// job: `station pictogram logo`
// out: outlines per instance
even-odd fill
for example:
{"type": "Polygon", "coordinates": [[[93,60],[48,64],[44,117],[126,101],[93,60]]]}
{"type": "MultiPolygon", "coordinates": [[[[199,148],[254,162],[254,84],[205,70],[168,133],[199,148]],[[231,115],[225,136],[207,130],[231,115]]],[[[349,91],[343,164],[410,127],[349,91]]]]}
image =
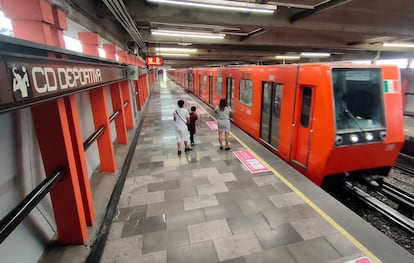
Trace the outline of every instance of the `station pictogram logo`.
{"type": "Polygon", "coordinates": [[[26,67],[24,66],[17,66],[13,64],[11,68],[12,78],[12,83],[13,93],[15,101],[18,101],[27,98],[31,97],[30,94],[30,84],[28,72],[26,67]]]}

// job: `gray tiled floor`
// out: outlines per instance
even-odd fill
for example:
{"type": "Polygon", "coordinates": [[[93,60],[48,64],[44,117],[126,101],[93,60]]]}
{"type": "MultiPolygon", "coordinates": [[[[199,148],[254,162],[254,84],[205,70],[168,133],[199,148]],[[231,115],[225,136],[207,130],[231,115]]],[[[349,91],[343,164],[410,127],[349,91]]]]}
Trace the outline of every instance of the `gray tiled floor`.
{"type": "Polygon", "coordinates": [[[188,109],[191,98],[169,80],[165,85],[157,85],[153,93],[136,149],[131,167],[118,204],[118,210],[112,224],[101,262],[230,262],[332,262],[347,258],[357,257],[361,252],[338,232],[296,194],[271,172],[251,174],[231,152],[238,150],[247,150],[231,136],[232,151],[219,151],[215,132],[209,129],[205,121],[212,120],[207,114],[200,117],[195,138],[196,144],[190,153],[178,156],[172,117],[178,98],[184,98],[188,109]]]}

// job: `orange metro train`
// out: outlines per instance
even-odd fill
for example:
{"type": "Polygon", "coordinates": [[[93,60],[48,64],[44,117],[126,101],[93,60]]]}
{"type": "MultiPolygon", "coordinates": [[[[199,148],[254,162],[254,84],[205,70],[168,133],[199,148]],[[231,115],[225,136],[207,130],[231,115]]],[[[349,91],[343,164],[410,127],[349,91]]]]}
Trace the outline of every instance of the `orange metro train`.
{"type": "Polygon", "coordinates": [[[404,142],[402,97],[399,70],[396,66],[386,65],[362,65],[330,63],[247,66],[210,68],[178,69],[169,74],[171,78],[211,107],[218,105],[220,98],[226,98],[233,111],[232,122],[271,150],[315,183],[321,186],[330,178],[341,177],[345,174],[361,178],[373,185],[387,175],[397,158],[404,142]]]}

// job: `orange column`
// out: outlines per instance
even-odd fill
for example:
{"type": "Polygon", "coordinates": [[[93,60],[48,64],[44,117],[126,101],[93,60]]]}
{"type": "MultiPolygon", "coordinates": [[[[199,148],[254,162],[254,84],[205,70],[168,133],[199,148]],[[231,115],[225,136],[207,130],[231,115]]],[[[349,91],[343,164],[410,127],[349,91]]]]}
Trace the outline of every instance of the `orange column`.
{"type": "MultiPolygon", "coordinates": [[[[103,87],[99,87],[89,91],[89,95],[91,104],[92,111],[94,119],[95,129],[98,129],[103,126],[106,128],[103,134],[97,140],[98,144],[98,148],[100,159],[101,171],[108,172],[115,172],[116,168],[113,145],[112,140],[106,96],[105,95],[105,91],[103,87]]],[[[89,55],[99,56],[98,48],[100,41],[99,35],[95,33],[87,32],[79,32],[78,35],[81,43],[83,47],[83,52],[89,55]]]]}
{"type": "Polygon", "coordinates": [[[127,132],[126,127],[125,114],[123,106],[123,99],[121,91],[121,84],[119,83],[115,83],[110,85],[110,89],[112,101],[113,112],[115,112],[119,110],[120,114],[115,119],[115,125],[117,133],[117,142],[120,144],[126,144],[128,143],[127,132]]]}
{"type": "MultiPolygon", "coordinates": [[[[128,139],[127,138],[126,125],[125,116],[125,112],[123,108],[123,102],[124,100],[122,95],[120,83],[115,83],[110,86],[111,92],[113,111],[120,110],[120,114],[115,120],[115,124],[117,132],[117,142],[120,144],[127,144],[128,139]]],[[[117,46],[114,44],[104,44],[103,47],[105,51],[105,55],[107,59],[115,60],[116,62],[117,46]]]]}
{"type": "MultiPolygon", "coordinates": [[[[74,94],[64,97],[65,106],[70,130],[72,144],[78,177],[79,184],[83,205],[87,225],[92,226],[95,220],[95,213],[93,204],[93,200],[87,168],[85,152],[84,150],[78,112],[74,94]]],[[[65,48],[65,45],[63,35],[63,30],[67,30],[66,14],[61,10],[53,8],[54,24],[52,27],[52,36],[56,46],[63,48],[65,48]]]]}
{"type": "Polygon", "coordinates": [[[109,118],[107,107],[107,103],[104,88],[95,88],[89,92],[90,99],[94,121],[95,129],[98,129],[103,126],[106,128],[102,135],[97,139],[100,159],[101,170],[105,172],[116,172],[116,165],[114,155],[114,151],[112,142],[109,118]]]}
{"type": "MultiPolygon", "coordinates": [[[[54,187],[50,193],[58,232],[59,242],[63,244],[85,244],[87,237],[87,232],[85,216],[79,184],[76,163],[72,144],[71,131],[72,128],[68,120],[65,105],[63,99],[57,99],[49,102],[36,105],[32,107],[32,114],[46,176],[51,175],[53,171],[59,167],[67,167],[68,174],[54,187]]],[[[13,31],[15,37],[50,45],[62,45],[58,41],[54,41],[52,31],[64,28],[66,24],[54,21],[54,12],[59,13],[58,10],[54,11],[50,4],[44,0],[4,0],[2,3],[3,12],[12,20],[13,31]]]]}
{"type": "Polygon", "coordinates": [[[127,80],[120,83],[121,87],[122,97],[124,102],[128,102],[128,104],[125,108],[124,110],[125,116],[125,121],[126,127],[131,129],[134,128],[133,112],[131,100],[131,94],[130,90],[129,81],[127,80]]]}
{"type": "Polygon", "coordinates": [[[139,80],[135,81],[135,97],[137,106],[137,110],[141,110],[140,100],[139,96],[140,92],[139,90],[140,84],[140,77],[138,74],[138,79],[139,80]]]}
{"type": "Polygon", "coordinates": [[[92,226],[95,220],[95,214],[93,202],[93,198],[88,174],[87,170],[86,159],[82,138],[81,131],[79,124],[79,118],[78,111],[74,95],[64,97],[64,99],[66,110],[72,140],[72,144],[74,152],[74,156],[75,160],[79,183],[80,190],[82,198],[83,206],[87,225],[92,226]]]}
{"type": "Polygon", "coordinates": [[[46,175],[50,175],[57,167],[68,167],[68,175],[60,182],[56,186],[50,193],[57,227],[59,242],[63,244],[85,244],[87,237],[87,232],[85,216],[77,173],[77,169],[72,146],[70,130],[63,98],[38,105],[32,107],[32,113],[41,152],[46,175]]]}

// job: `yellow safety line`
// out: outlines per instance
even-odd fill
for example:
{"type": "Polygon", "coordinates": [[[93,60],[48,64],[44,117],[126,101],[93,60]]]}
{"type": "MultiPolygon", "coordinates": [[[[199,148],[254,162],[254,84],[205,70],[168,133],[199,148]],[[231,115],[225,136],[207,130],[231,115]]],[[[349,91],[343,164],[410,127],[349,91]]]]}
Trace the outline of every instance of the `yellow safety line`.
{"type": "Polygon", "coordinates": [[[360,250],[372,260],[378,263],[383,262],[378,258],[369,250],[362,244],[357,240],[348,232],[314,203],[305,195],[284,177],[277,171],[253,151],[235,135],[231,131],[231,134],[240,144],[246,148],[260,161],[282,181],[297,194],[307,203],[315,210],[327,221],[336,229],[346,237],[350,241],[360,250]]]}
{"type": "MultiPolygon", "coordinates": [[[[328,215],[305,195],[284,177],[277,171],[265,161],[256,154],[253,150],[240,140],[237,136],[230,132],[230,133],[241,145],[247,149],[260,161],[275,175],[293,191],[297,194],[309,205],[327,221],[339,232],[344,236],[375,263],[381,263],[383,262],[368,249],[355,238],[347,231],[328,215]]],[[[206,113],[213,119],[216,121],[218,120],[208,112],[205,108],[193,99],[194,102],[199,108],[203,108],[206,113]]]]}
{"type": "MultiPolygon", "coordinates": [[[[305,195],[284,177],[277,171],[265,161],[256,154],[253,150],[240,140],[237,136],[230,132],[230,133],[241,145],[247,149],[260,161],[275,175],[293,191],[297,194],[309,205],[317,212],[327,221],[339,232],[344,236],[375,263],[382,263],[382,261],[377,257],[368,249],[355,238],[347,231],[328,215],[305,195]]],[[[204,109],[205,112],[212,118],[217,121],[218,120],[207,111],[198,103],[193,100],[195,104],[204,109]]]]}

